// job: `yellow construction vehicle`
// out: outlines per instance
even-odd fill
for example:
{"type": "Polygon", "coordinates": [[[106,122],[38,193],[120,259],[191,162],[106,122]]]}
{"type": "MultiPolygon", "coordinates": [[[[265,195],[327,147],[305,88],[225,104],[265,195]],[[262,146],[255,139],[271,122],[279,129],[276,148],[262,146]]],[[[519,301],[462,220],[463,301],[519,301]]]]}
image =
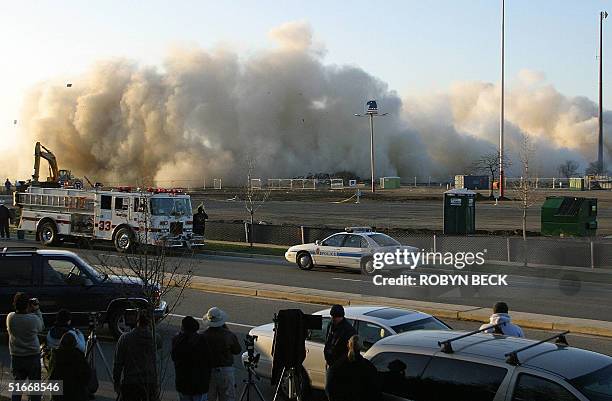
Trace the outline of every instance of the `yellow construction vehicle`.
{"type": "Polygon", "coordinates": [[[66,187],[79,189],[83,189],[83,181],[73,176],[70,170],[58,169],[57,159],[51,151],[39,142],[37,142],[35,146],[35,153],[34,172],[31,183],[32,186],[47,187],[66,187]],[[41,158],[46,160],[49,164],[49,172],[50,176],[43,182],[39,182],[40,170],[40,162],[41,158]]]}

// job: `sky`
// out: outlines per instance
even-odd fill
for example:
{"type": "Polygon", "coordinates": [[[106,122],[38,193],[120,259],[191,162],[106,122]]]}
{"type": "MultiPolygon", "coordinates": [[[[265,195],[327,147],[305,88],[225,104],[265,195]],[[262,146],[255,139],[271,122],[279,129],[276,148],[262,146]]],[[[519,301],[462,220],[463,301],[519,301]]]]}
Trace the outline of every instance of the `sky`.
{"type": "MultiPolygon", "coordinates": [[[[13,120],[18,119],[25,93],[38,82],[47,80],[66,81],[78,86],[78,76],[99,59],[124,57],[144,65],[158,65],[173,46],[192,46],[210,49],[221,46],[230,48],[245,58],[274,45],[267,32],[285,22],[302,21],[311,25],[317,45],[325,50],[324,63],[358,66],[386,83],[402,97],[443,91],[456,81],[498,82],[500,75],[500,0],[371,1],[325,1],[269,0],[221,2],[217,1],[154,1],[130,2],[109,0],[96,2],[72,1],[5,1],[0,3],[0,82],[3,94],[0,98],[0,149],[9,149],[19,131],[13,120]]],[[[506,84],[511,86],[521,70],[527,69],[543,73],[547,81],[567,96],[585,96],[597,102],[599,12],[607,7],[612,12],[610,1],[596,0],[506,0],[506,84]]],[[[609,79],[604,81],[604,108],[612,109],[612,18],[608,18],[604,25],[604,69],[609,79]]]]}

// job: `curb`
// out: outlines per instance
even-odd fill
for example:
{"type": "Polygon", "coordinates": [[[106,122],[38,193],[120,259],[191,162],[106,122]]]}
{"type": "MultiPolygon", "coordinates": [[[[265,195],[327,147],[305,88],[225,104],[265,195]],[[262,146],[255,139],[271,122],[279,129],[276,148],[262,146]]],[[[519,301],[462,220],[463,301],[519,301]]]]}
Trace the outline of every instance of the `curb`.
{"type": "MultiPolygon", "coordinates": [[[[488,323],[491,312],[489,308],[464,305],[457,305],[405,299],[368,296],[357,294],[252,282],[197,276],[193,276],[188,288],[205,292],[239,295],[262,298],[326,305],[340,304],[347,306],[372,304],[418,310],[442,318],[488,323]]],[[[574,334],[582,334],[606,337],[612,337],[612,322],[578,318],[565,317],[513,311],[513,322],[525,328],[544,330],[568,330],[574,334]]]]}

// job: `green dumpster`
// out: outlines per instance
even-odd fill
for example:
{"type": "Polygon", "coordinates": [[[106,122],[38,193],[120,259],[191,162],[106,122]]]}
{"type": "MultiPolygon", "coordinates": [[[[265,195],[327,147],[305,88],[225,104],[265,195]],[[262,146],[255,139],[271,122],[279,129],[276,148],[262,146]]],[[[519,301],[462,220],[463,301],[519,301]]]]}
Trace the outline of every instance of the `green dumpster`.
{"type": "Polygon", "coordinates": [[[475,234],[475,215],[476,193],[466,189],[454,189],[444,193],[443,215],[444,225],[444,234],[475,234]]]}
{"type": "Polygon", "coordinates": [[[597,223],[597,199],[593,198],[567,197],[547,197],[541,209],[541,234],[549,236],[592,236],[596,235],[597,223]]]}

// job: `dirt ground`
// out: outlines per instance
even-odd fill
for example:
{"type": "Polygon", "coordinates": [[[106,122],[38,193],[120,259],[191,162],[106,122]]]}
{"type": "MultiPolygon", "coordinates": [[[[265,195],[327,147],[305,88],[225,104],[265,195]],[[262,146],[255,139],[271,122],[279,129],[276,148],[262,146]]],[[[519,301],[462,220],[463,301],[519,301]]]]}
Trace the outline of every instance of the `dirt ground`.
{"type": "MultiPolygon", "coordinates": [[[[359,204],[355,203],[353,198],[345,202],[341,202],[354,195],[355,190],[279,191],[272,191],[255,215],[257,221],[263,221],[274,224],[294,224],[312,226],[342,227],[352,225],[366,225],[389,228],[399,228],[419,230],[442,230],[442,201],[445,188],[408,187],[395,190],[382,190],[373,195],[364,190],[359,204]]],[[[518,199],[520,195],[511,190],[506,194],[511,200],[496,203],[485,198],[477,200],[476,215],[477,230],[497,232],[503,231],[508,232],[520,229],[522,211],[518,199]]],[[[536,190],[533,195],[533,204],[528,211],[528,231],[540,232],[540,207],[547,196],[564,196],[598,198],[598,235],[612,235],[612,191],[586,191],[548,190],[536,190]]],[[[204,200],[210,220],[245,220],[248,216],[240,189],[224,189],[203,191],[192,193],[194,207],[204,200]]],[[[486,198],[488,191],[478,191],[486,198]]]]}

